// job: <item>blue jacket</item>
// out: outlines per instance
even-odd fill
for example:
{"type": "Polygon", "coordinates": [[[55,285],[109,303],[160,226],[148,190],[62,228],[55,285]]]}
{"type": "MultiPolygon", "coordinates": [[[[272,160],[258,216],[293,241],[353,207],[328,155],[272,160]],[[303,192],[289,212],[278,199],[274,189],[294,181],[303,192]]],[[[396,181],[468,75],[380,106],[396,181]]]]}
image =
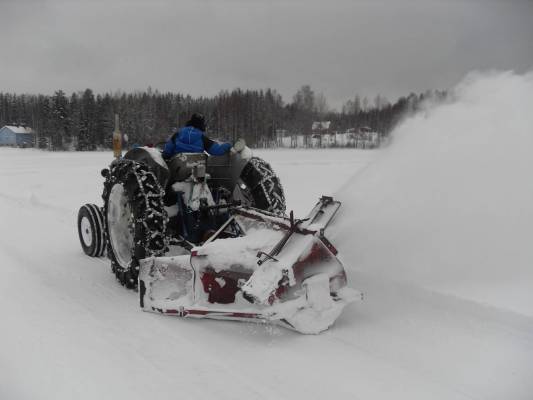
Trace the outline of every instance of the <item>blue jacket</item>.
{"type": "Polygon", "coordinates": [[[166,142],[163,152],[163,158],[169,158],[178,153],[186,152],[189,153],[201,153],[205,151],[212,155],[222,155],[228,152],[232,145],[229,143],[218,143],[208,138],[203,131],[200,130],[191,126],[187,126],[182,128],[166,142]]]}

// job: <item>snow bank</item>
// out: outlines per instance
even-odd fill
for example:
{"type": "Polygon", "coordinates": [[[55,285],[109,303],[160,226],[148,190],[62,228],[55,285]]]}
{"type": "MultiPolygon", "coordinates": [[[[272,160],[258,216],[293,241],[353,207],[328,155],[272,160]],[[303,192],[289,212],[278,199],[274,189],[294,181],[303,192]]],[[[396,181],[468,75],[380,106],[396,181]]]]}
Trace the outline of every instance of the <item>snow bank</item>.
{"type": "Polygon", "coordinates": [[[533,73],[520,75],[510,72],[470,73],[453,91],[452,100],[446,103],[428,105],[425,110],[406,120],[393,133],[393,144],[369,167],[346,184],[338,195],[345,205],[344,212],[337,220],[334,238],[344,259],[364,271],[391,278],[404,280],[533,316],[533,245],[533,185],[531,175],[533,171],[533,73]]]}

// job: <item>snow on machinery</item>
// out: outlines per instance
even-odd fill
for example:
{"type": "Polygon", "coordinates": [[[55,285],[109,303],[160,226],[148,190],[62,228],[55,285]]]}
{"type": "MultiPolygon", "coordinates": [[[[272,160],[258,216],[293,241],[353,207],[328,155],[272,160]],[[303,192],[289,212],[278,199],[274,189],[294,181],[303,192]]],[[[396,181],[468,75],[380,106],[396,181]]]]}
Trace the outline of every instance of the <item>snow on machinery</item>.
{"type": "Polygon", "coordinates": [[[138,289],[143,310],[185,317],[265,321],[276,323],[303,333],[317,333],[331,326],[346,304],[358,298],[358,293],[346,286],[346,273],[336,255],[337,251],[324,235],[324,231],[341,204],[329,197],[323,197],[304,220],[296,220],[292,213],[285,217],[285,201],[281,184],[269,164],[252,154],[242,141],[238,141],[230,153],[223,156],[209,156],[197,153],[182,153],[165,162],[158,150],[144,147],[131,150],[101,172],[105,178],[102,209],[91,203],[81,206],[78,217],[78,230],[83,251],[90,256],[102,256],[106,249],[113,271],[122,286],[138,289]]]}

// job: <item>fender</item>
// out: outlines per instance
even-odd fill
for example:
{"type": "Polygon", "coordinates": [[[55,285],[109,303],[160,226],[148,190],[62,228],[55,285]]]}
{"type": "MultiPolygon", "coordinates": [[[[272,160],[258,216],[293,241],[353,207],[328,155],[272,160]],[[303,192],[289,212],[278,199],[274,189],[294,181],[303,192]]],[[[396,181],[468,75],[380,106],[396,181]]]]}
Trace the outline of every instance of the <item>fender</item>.
{"type": "Polygon", "coordinates": [[[207,171],[210,176],[210,182],[215,183],[220,186],[222,186],[231,191],[232,191],[235,186],[240,183],[240,177],[243,170],[253,155],[252,151],[247,145],[239,152],[233,150],[226,154],[221,156],[210,156],[207,161],[207,171]]]}
{"type": "Polygon", "coordinates": [[[146,164],[155,175],[159,182],[162,187],[165,188],[167,184],[170,175],[168,167],[161,154],[158,150],[154,148],[144,147],[138,147],[128,151],[124,156],[125,159],[133,160],[142,163],[146,164]]]}

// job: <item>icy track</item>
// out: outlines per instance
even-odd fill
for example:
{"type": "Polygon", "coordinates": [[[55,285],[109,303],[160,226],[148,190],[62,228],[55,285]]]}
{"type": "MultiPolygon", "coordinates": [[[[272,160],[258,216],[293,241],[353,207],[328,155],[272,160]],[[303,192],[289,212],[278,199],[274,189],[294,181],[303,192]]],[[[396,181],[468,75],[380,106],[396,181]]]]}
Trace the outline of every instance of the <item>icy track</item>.
{"type": "Polygon", "coordinates": [[[365,291],[365,302],[348,307],[332,329],[318,336],[306,336],[268,325],[171,318],[141,312],[135,294],[116,283],[106,259],[92,259],[81,253],[76,230],[77,207],[86,202],[100,203],[102,180],[98,172],[111,160],[109,153],[47,153],[29,150],[0,149],[0,299],[2,306],[0,333],[0,400],[65,399],[421,399],[533,399],[533,294],[532,215],[532,81],[531,76],[496,74],[488,77],[472,76],[457,88],[457,100],[407,120],[395,134],[395,142],[387,150],[267,151],[256,152],[274,165],[285,187],[289,206],[299,215],[305,214],[320,194],[337,194],[345,204],[330,234],[346,266],[351,286],[365,291]],[[508,119],[498,122],[493,111],[497,108],[508,119]]]}

